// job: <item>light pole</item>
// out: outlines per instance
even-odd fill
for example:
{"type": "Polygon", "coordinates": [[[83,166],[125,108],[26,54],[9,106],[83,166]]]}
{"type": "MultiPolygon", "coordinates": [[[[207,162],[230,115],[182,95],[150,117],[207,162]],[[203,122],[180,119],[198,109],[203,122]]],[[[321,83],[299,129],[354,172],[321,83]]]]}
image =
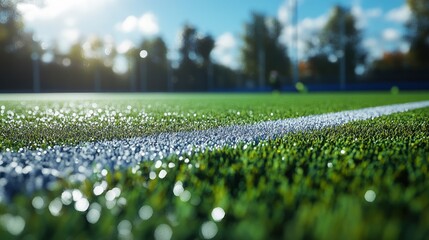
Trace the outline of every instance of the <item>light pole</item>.
{"type": "Polygon", "coordinates": [[[38,94],[41,90],[40,75],[40,66],[39,61],[40,57],[39,53],[35,50],[35,47],[33,47],[33,52],[31,55],[33,72],[32,70],[33,87],[33,91],[38,94]]]}
{"type": "Polygon", "coordinates": [[[260,19],[256,19],[255,29],[255,33],[257,41],[257,54],[258,70],[259,86],[261,91],[264,87],[265,83],[265,51],[264,42],[263,37],[264,39],[263,32],[263,28],[262,24],[264,24],[264,22],[257,21],[260,19]]]}
{"type": "Polygon", "coordinates": [[[295,49],[295,62],[293,70],[293,80],[295,84],[298,83],[299,79],[299,53],[298,44],[299,40],[298,29],[298,0],[294,0],[292,4],[293,10],[293,24],[295,27],[295,37],[294,41],[295,49]]]}
{"type": "Polygon", "coordinates": [[[173,52],[168,52],[167,55],[167,86],[168,92],[174,92],[174,84],[175,78],[174,73],[174,69],[173,67],[175,66],[177,59],[176,59],[174,54],[171,53],[173,52]]]}
{"type": "Polygon", "coordinates": [[[209,91],[213,91],[214,87],[215,87],[213,75],[214,75],[213,72],[214,74],[213,68],[213,64],[211,60],[211,58],[208,63],[207,70],[208,85],[208,89],[209,91]]]}
{"type": "Polygon", "coordinates": [[[140,87],[141,92],[143,92],[147,90],[147,72],[146,59],[148,56],[148,51],[146,50],[141,50],[139,54],[140,58],[140,79],[141,89],[140,87]]]}
{"type": "Polygon", "coordinates": [[[128,55],[128,68],[129,74],[130,88],[131,92],[136,92],[136,78],[135,67],[135,63],[133,55],[134,51],[128,50],[129,51],[125,54],[128,55]]]}
{"type": "Polygon", "coordinates": [[[339,76],[340,84],[340,88],[341,90],[345,90],[346,86],[346,59],[345,44],[346,40],[345,31],[345,20],[346,20],[345,16],[345,12],[344,10],[340,10],[340,15],[339,19],[340,23],[340,48],[341,48],[340,52],[341,52],[339,76]]]}

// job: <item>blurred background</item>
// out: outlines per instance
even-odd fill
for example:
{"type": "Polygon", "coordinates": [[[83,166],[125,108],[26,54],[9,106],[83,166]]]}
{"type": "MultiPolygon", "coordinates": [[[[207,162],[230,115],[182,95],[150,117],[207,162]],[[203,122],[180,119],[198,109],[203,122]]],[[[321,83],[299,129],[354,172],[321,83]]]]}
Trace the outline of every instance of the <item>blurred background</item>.
{"type": "Polygon", "coordinates": [[[0,0],[0,92],[192,92],[304,91],[429,89],[429,0],[343,0],[329,1],[307,0],[273,0],[267,1],[253,0],[239,1],[224,0],[210,1],[188,0],[16,0],[0,0]]]}

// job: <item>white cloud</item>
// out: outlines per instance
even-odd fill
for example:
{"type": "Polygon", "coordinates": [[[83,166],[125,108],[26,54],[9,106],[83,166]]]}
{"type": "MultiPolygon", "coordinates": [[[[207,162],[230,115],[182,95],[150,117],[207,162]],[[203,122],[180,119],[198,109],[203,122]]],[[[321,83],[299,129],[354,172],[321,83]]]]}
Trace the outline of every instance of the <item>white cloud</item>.
{"type": "MultiPolygon", "coordinates": [[[[298,24],[298,33],[299,41],[303,41],[303,42],[313,36],[313,34],[321,30],[324,26],[327,20],[327,15],[322,15],[316,18],[305,18],[301,20],[298,24]]],[[[287,44],[289,44],[291,40],[295,38],[296,36],[296,26],[292,26],[291,25],[284,27],[283,32],[281,38],[281,42],[287,44]]]]}
{"type": "Polygon", "coordinates": [[[129,16],[119,25],[119,29],[124,32],[127,33],[131,32],[136,30],[138,24],[138,20],[137,17],[133,16],[129,16]]]}
{"type": "Polygon", "coordinates": [[[363,41],[363,45],[368,51],[370,60],[381,58],[384,52],[382,43],[377,39],[375,38],[368,38],[363,41]]]}
{"type": "Polygon", "coordinates": [[[83,34],[81,26],[83,24],[88,24],[84,20],[91,19],[101,11],[112,6],[117,0],[61,0],[46,0],[42,1],[24,1],[17,4],[17,8],[23,17],[24,22],[26,27],[35,33],[35,38],[43,44],[51,43],[55,40],[58,41],[58,44],[61,51],[67,51],[71,44],[75,43],[83,34]]]}
{"type": "Polygon", "coordinates": [[[293,17],[294,12],[296,4],[300,5],[302,4],[304,0],[299,0],[293,1],[289,0],[285,0],[281,6],[279,8],[277,12],[277,19],[283,24],[287,24],[291,22],[291,17],[293,17]]]}
{"type": "Polygon", "coordinates": [[[402,24],[406,22],[410,19],[411,15],[411,11],[408,6],[409,5],[405,4],[401,6],[401,7],[393,9],[388,12],[387,13],[385,17],[386,20],[397,23],[401,23],[402,24]]]}
{"type": "Polygon", "coordinates": [[[221,47],[224,49],[232,49],[236,47],[237,43],[235,38],[232,33],[228,32],[223,34],[216,39],[216,47],[221,47]]]}
{"type": "Polygon", "coordinates": [[[379,17],[383,14],[383,10],[380,8],[374,8],[366,10],[366,13],[368,17],[375,18],[379,17]]]}
{"type": "Polygon", "coordinates": [[[283,24],[287,24],[289,22],[290,16],[290,4],[288,4],[288,1],[285,1],[280,7],[278,10],[277,15],[278,20],[283,24]]]}
{"type": "Polygon", "coordinates": [[[62,40],[57,43],[61,52],[67,52],[70,46],[78,42],[81,36],[81,34],[79,30],[74,28],[69,28],[62,30],[59,35],[59,38],[62,40]]]}
{"type": "Polygon", "coordinates": [[[150,12],[145,14],[140,17],[138,27],[139,25],[139,29],[143,34],[150,35],[155,35],[159,33],[159,27],[158,22],[156,17],[152,12],[151,14],[150,12]]]}
{"type": "Polygon", "coordinates": [[[383,12],[381,8],[361,9],[363,8],[359,5],[354,5],[351,9],[352,14],[354,15],[357,20],[357,27],[360,28],[365,28],[370,20],[373,18],[377,18],[382,16],[383,12]]]}
{"type": "Polygon", "coordinates": [[[408,52],[410,47],[408,42],[401,40],[400,34],[397,30],[390,28],[383,30],[381,38],[367,38],[363,41],[363,45],[368,52],[369,56],[369,61],[376,59],[380,59],[385,52],[400,51],[404,53],[408,52]]]}
{"type": "MultiPolygon", "coordinates": [[[[324,26],[328,18],[328,13],[315,18],[305,18],[301,20],[298,24],[298,33],[297,33],[296,28],[297,30],[296,26],[286,25],[283,30],[283,32],[280,38],[280,42],[287,45],[289,49],[294,54],[296,49],[295,43],[296,33],[298,36],[298,41],[297,45],[298,49],[298,55],[302,58],[306,50],[306,42],[313,39],[316,33],[320,31],[324,26]]],[[[292,53],[292,57],[296,56],[292,53]]]]}
{"type": "Polygon", "coordinates": [[[383,30],[382,35],[383,40],[388,41],[392,41],[390,42],[397,41],[400,39],[400,34],[396,29],[390,28],[388,28],[383,30]]]}
{"type": "Polygon", "coordinates": [[[142,15],[143,16],[137,17],[132,15],[127,17],[124,21],[116,25],[118,30],[125,33],[129,33],[137,31],[139,31],[145,35],[148,36],[152,36],[158,34],[160,30],[156,16],[152,13],[151,12],[147,12],[142,15]]]}
{"type": "Polygon", "coordinates": [[[238,46],[237,41],[233,34],[229,32],[226,32],[218,37],[215,42],[215,47],[212,52],[212,55],[216,62],[217,62],[223,65],[236,69],[239,67],[237,58],[238,52],[238,46]]]}
{"type": "Polygon", "coordinates": [[[317,31],[323,28],[326,23],[327,19],[327,17],[326,15],[322,15],[316,18],[304,18],[299,24],[299,29],[300,33],[304,33],[308,31],[314,32],[312,31],[317,31]]]}
{"type": "Polygon", "coordinates": [[[79,39],[80,35],[80,31],[78,29],[74,29],[73,28],[69,29],[66,29],[61,32],[62,39],[64,39],[69,42],[73,44],[74,43],[76,43],[79,39]]]}
{"type": "Polygon", "coordinates": [[[17,8],[23,16],[26,21],[51,20],[58,18],[62,18],[66,15],[73,13],[78,13],[96,11],[100,7],[109,3],[113,2],[113,0],[93,0],[89,1],[85,0],[45,0],[43,4],[25,3],[18,3],[17,8]]]}

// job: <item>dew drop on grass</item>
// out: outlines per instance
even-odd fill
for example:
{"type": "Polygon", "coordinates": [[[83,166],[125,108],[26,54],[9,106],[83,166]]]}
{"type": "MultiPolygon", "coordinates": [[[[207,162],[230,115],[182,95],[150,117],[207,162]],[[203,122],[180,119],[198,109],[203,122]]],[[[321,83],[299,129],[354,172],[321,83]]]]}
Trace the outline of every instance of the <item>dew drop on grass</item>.
{"type": "Polygon", "coordinates": [[[170,168],[174,168],[175,167],[175,163],[171,162],[168,164],[169,169],[170,168]]]}
{"type": "Polygon", "coordinates": [[[59,198],[56,198],[49,204],[49,208],[48,206],[50,213],[54,216],[59,216],[62,208],[62,203],[60,199],[59,198]]]}
{"type": "Polygon", "coordinates": [[[158,240],[170,240],[173,234],[173,232],[170,226],[166,224],[160,224],[155,230],[154,235],[155,239],[158,240]]]}
{"type": "Polygon", "coordinates": [[[155,167],[157,169],[159,169],[162,165],[162,161],[158,160],[157,162],[156,160],[155,167]]]}
{"type": "Polygon", "coordinates": [[[98,185],[94,187],[93,191],[94,195],[98,196],[102,194],[104,191],[103,187],[99,185],[98,185]]]}
{"type": "Polygon", "coordinates": [[[3,227],[11,234],[16,236],[20,234],[24,230],[25,226],[25,221],[22,217],[18,216],[14,216],[9,214],[5,214],[0,217],[0,222],[3,227]]]}
{"type": "Polygon", "coordinates": [[[376,199],[376,195],[375,191],[371,190],[367,190],[365,193],[364,197],[367,202],[372,202],[376,199]]]}
{"type": "Polygon", "coordinates": [[[217,224],[212,221],[208,221],[208,222],[203,223],[201,227],[201,233],[204,239],[211,239],[215,237],[218,231],[218,229],[217,224]]]}
{"type": "Polygon", "coordinates": [[[118,225],[117,227],[119,236],[122,238],[126,238],[130,236],[131,235],[132,225],[130,221],[126,220],[122,220],[118,225]]]}
{"type": "Polygon", "coordinates": [[[72,195],[70,191],[68,190],[64,191],[61,195],[61,200],[64,205],[70,205],[72,202],[72,195]]]}
{"type": "Polygon", "coordinates": [[[79,200],[83,197],[83,194],[79,191],[81,190],[75,189],[72,191],[72,197],[73,201],[77,202],[79,200]]]}
{"type": "Polygon", "coordinates": [[[88,209],[89,205],[89,203],[87,199],[83,197],[81,198],[77,201],[75,202],[75,206],[74,206],[76,210],[80,212],[84,212],[88,209]]]}
{"type": "Polygon", "coordinates": [[[36,209],[42,209],[44,207],[45,203],[42,197],[38,196],[37,196],[33,198],[32,202],[32,206],[36,209]]]}
{"type": "Polygon", "coordinates": [[[89,210],[86,216],[87,221],[92,224],[93,224],[97,223],[100,218],[101,214],[101,206],[97,203],[93,203],[89,208],[89,210]]]}
{"type": "Polygon", "coordinates": [[[106,192],[105,197],[107,201],[112,201],[116,199],[116,198],[120,196],[120,189],[118,188],[114,188],[106,192]]]}
{"type": "Polygon", "coordinates": [[[191,193],[188,191],[187,190],[183,191],[180,195],[180,199],[184,202],[186,202],[190,200],[191,198],[191,193]]]}
{"type": "Polygon", "coordinates": [[[127,203],[127,200],[123,197],[119,198],[117,201],[117,205],[121,207],[125,207],[127,203]]]}
{"type": "Polygon", "coordinates": [[[140,208],[138,213],[140,218],[143,220],[147,220],[151,218],[153,214],[153,209],[149,205],[145,205],[140,208]]]}
{"type": "Polygon", "coordinates": [[[175,196],[180,196],[183,192],[184,190],[182,182],[178,181],[175,185],[173,189],[173,192],[175,196]]]}
{"type": "Polygon", "coordinates": [[[218,222],[222,220],[223,219],[225,215],[225,211],[221,207],[217,207],[212,210],[211,215],[214,221],[218,222]]]}
{"type": "Polygon", "coordinates": [[[160,179],[164,179],[166,177],[167,173],[167,171],[163,169],[159,172],[159,174],[158,175],[160,179]]]}

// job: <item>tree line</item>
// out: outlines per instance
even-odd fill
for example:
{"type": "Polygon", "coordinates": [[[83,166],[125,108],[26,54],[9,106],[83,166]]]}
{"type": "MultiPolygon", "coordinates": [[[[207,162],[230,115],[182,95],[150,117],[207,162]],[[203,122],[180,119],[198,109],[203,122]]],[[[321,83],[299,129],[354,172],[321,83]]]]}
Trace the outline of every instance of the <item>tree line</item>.
{"type": "Polygon", "coordinates": [[[143,40],[140,45],[122,53],[127,60],[127,71],[123,73],[115,72],[115,58],[120,54],[112,44],[95,37],[85,43],[79,42],[74,44],[67,53],[61,53],[56,47],[46,50],[34,37],[32,33],[25,31],[22,18],[17,10],[15,1],[5,0],[0,2],[0,74],[1,80],[0,91],[210,91],[232,89],[280,89],[284,86],[295,84],[292,72],[294,68],[299,70],[299,81],[307,84],[337,84],[343,87],[350,83],[386,81],[406,82],[411,78],[416,81],[429,81],[429,41],[429,0],[407,0],[412,16],[405,26],[407,30],[404,37],[411,44],[408,52],[389,52],[370,64],[367,63],[368,52],[363,46],[363,30],[357,27],[357,20],[348,7],[334,6],[324,27],[306,42],[305,57],[297,65],[290,59],[287,46],[280,41],[284,27],[277,19],[253,12],[242,33],[241,61],[241,68],[237,70],[214,62],[210,56],[215,46],[215,39],[209,34],[203,34],[194,26],[187,24],[181,29],[179,57],[174,63],[167,57],[169,51],[162,37],[143,40]],[[49,50],[49,61],[41,61],[49,50]]]}

